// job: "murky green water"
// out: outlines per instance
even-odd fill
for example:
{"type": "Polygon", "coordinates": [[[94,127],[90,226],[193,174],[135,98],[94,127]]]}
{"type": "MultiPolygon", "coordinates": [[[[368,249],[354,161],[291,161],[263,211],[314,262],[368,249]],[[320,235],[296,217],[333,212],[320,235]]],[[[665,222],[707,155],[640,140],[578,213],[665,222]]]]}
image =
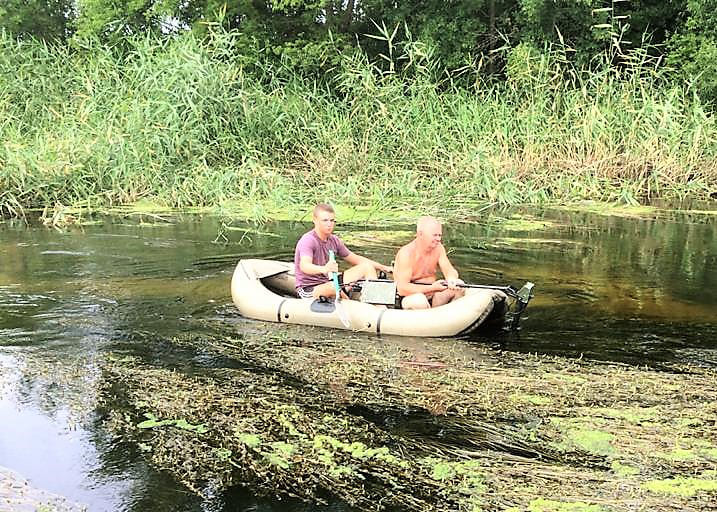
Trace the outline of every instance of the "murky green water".
{"type": "MultiPolygon", "coordinates": [[[[233,364],[201,352],[179,349],[171,337],[200,332],[210,336],[217,325],[243,331],[288,328],[239,318],[229,296],[229,283],[235,262],[242,257],[291,258],[295,240],[310,227],[304,223],[235,224],[229,230],[218,218],[129,216],[98,219],[99,224],[62,230],[7,221],[0,228],[0,465],[18,471],[35,485],[88,505],[90,510],[326,510],[316,506],[255,498],[249,491],[236,490],[204,501],[185,490],[169,476],[147,465],[136,447],[128,446],[104,432],[93,395],[102,377],[96,360],[109,351],[139,356],[149,363],[199,373],[205,368],[233,364]]],[[[717,216],[662,213],[646,218],[555,211],[531,212],[531,220],[510,219],[513,212],[483,212],[465,223],[445,225],[444,232],[453,259],[466,282],[521,285],[526,279],[536,282],[536,294],[517,333],[492,333],[457,342],[468,351],[478,343],[505,350],[546,353],[653,365],[676,360],[717,366],[717,216]]],[[[339,232],[355,251],[388,263],[399,245],[409,240],[414,226],[374,226],[340,225],[339,232]]],[[[423,350],[447,340],[419,340],[423,350]]],[[[387,343],[411,344],[411,340],[388,338],[387,343]]],[[[339,502],[327,509],[346,509],[339,502]]]]}

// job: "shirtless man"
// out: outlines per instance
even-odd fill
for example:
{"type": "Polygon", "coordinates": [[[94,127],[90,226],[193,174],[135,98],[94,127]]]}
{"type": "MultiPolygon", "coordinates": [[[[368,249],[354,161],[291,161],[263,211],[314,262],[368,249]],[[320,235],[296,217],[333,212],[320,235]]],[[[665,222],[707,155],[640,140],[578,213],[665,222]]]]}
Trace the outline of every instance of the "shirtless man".
{"type": "Polygon", "coordinates": [[[333,283],[329,277],[329,273],[338,272],[338,264],[334,261],[329,261],[329,250],[333,251],[337,257],[342,258],[353,266],[339,275],[339,282],[351,283],[363,279],[377,279],[377,269],[386,272],[391,272],[392,268],[351,252],[337,236],[333,234],[336,221],[334,208],[330,204],[321,203],[314,206],[313,217],[314,228],[302,236],[297,243],[294,257],[297,294],[302,298],[336,297],[333,283]]]}
{"type": "Polygon", "coordinates": [[[393,274],[397,287],[398,294],[403,297],[401,303],[402,309],[425,309],[445,304],[464,295],[464,289],[458,287],[464,282],[458,278],[458,273],[449,260],[442,242],[442,225],[438,220],[432,217],[424,216],[419,219],[417,225],[417,234],[414,240],[401,248],[396,255],[393,274]],[[439,267],[444,279],[438,281],[436,273],[439,267]]]}

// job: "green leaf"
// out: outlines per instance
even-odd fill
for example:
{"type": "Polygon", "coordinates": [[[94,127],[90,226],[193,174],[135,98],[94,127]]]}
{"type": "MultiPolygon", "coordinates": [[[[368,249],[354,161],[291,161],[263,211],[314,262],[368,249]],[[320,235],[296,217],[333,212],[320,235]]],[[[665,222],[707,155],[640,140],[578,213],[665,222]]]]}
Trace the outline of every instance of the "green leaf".
{"type": "Polygon", "coordinates": [[[261,437],[255,434],[243,433],[237,433],[237,438],[238,436],[239,441],[246,445],[250,448],[255,448],[259,447],[262,443],[261,437]]]}

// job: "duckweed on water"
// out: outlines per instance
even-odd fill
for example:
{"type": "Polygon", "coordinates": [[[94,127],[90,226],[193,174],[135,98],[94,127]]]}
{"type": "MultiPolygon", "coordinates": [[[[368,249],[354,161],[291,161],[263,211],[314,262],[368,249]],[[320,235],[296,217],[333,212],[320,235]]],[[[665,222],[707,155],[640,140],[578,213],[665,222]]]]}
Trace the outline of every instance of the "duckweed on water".
{"type": "Polygon", "coordinates": [[[657,456],[676,461],[684,461],[704,459],[717,461],[717,447],[713,444],[704,440],[694,439],[679,439],[676,447],[669,451],[657,453],[657,456]]]}
{"type": "Polygon", "coordinates": [[[623,464],[618,461],[613,461],[611,464],[611,468],[613,472],[617,475],[622,476],[633,476],[639,474],[639,469],[629,465],[623,464]]]}
{"type": "Polygon", "coordinates": [[[684,449],[680,448],[676,448],[670,452],[664,453],[659,453],[656,455],[664,457],[671,460],[680,460],[684,461],[693,459],[697,457],[696,451],[692,450],[684,449]]]}
{"type": "Polygon", "coordinates": [[[543,230],[554,227],[555,223],[548,221],[527,216],[522,217],[512,216],[500,223],[501,228],[510,231],[536,231],[543,230]]]}
{"type": "Polygon", "coordinates": [[[657,411],[655,407],[643,408],[635,407],[637,408],[625,408],[621,409],[611,408],[594,408],[591,413],[595,416],[602,416],[608,418],[621,418],[631,423],[635,423],[636,424],[655,419],[657,411]]]}
{"type": "Polygon", "coordinates": [[[678,477],[674,479],[660,480],[654,480],[646,482],[643,487],[652,492],[671,495],[690,496],[694,496],[700,492],[704,492],[717,493],[717,479],[712,479],[692,478],[678,477]]]}
{"type": "Polygon", "coordinates": [[[369,247],[374,246],[379,247],[394,246],[398,247],[403,244],[409,242],[415,235],[415,229],[406,229],[404,230],[360,231],[356,231],[348,232],[342,236],[347,245],[360,245],[363,247],[369,247]]]}
{"type": "Polygon", "coordinates": [[[595,455],[604,456],[614,455],[616,451],[612,443],[615,442],[616,437],[610,433],[598,430],[578,429],[569,428],[564,433],[564,442],[556,444],[560,449],[567,450],[572,448],[576,448],[595,455]]]}
{"type": "Polygon", "coordinates": [[[261,439],[259,435],[242,433],[237,433],[236,436],[240,442],[244,444],[248,447],[253,449],[259,447],[262,443],[261,439]]]}
{"type": "Polygon", "coordinates": [[[605,512],[607,509],[597,505],[593,505],[582,502],[563,502],[540,498],[530,502],[528,509],[529,512],[605,512]]]}
{"type": "Polygon", "coordinates": [[[107,423],[115,430],[151,446],[151,459],[162,467],[172,467],[186,484],[200,493],[209,480],[223,487],[252,481],[260,488],[312,499],[321,499],[320,489],[329,490],[360,508],[372,508],[370,503],[385,500],[412,510],[422,509],[424,500],[421,491],[415,495],[399,489],[383,497],[383,483],[416,478],[418,483],[430,490],[431,481],[427,476],[415,475],[398,453],[392,454],[385,444],[391,438],[373,430],[365,422],[349,421],[347,416],[326,411],[327,401],[302,400],[300,395],[282,394],[279,388],[280,378],[258,376],[254,385],[273,395],[274,403],[253,400],[249,394],[224,393],[226,389],[242,390],[253,385],[239,375],[224,375],[223,386],[205,378],[188,378],[163,370],[136,368],[141,377],[125,397],[131,403],[158,411],[156,417],[176,417],[178,412],[200,411],[209,426],[206,431],[165,428],[140,429],[116,414],[110,416],[107,423]],[[338,425],[347,440],[343,441],[331,434],[338,425]]]}
{"type": "Polygon", "coordinates": [[[557,208],[562,208],[574,211],[576,210],[594,213],[602,215],[643,218],[653,216],[660,211],[656,207],[645,205],[628,205],[615,203],[599,202],[585,202],[568,206],[556,207],[557,208]]]}

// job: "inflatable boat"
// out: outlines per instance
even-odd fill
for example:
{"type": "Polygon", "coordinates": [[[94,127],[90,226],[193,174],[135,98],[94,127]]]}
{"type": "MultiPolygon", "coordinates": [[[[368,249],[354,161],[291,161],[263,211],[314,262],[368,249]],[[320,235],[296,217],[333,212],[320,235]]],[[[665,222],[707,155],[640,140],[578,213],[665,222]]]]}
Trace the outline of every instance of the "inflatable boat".
{"type": "Polygon", "coordinates": [[[343,320],[339,317],[334,301],[306,299],[299,298],[295,291],[294,262],[254,259],[244,259],[239,261],[234,271],[231,283],[232,300],[243,316],[254,319],[285,323],[310,325],[372,333],[424,337],[445,337],[468,335],[483,325],[503,322],[507,311],[518,308],[522,312],[531,296],[532,283],[528,283],[519,292],[510,287],[494,287],[467,285],[465,296],[444,305],[426,310],[403,310],[395,307],[395,283],[388,280],[361,281],[354,285],[349,299],[342,299],[339,305],[343,310],[343,320]]]}

